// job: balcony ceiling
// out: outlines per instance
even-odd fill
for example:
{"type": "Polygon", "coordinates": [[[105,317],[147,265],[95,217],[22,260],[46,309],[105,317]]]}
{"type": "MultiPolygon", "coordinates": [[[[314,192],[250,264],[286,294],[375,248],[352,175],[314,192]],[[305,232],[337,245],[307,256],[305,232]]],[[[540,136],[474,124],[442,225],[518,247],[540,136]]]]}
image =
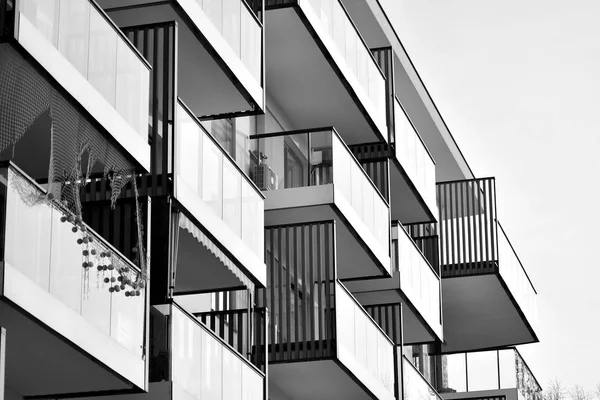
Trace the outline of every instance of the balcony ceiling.
{"type": "Polygon", "coordinates": [[[378,142],[382,140],[375,132],[344,85],[343,81],[336,73],[309,30],[304,24],[295,8],[287,7],[266,11],[266,61],[266,85],[269,96],[276,102],[295,129],[299,129],[326,126],[334,126],[347,144],[378,142]]]}
{"type": "Polygon", "coordinates": [[[1,324],[6,330],[6,384],[8,391],[20,396],[33,396],[59,394],[94,392],[98,391],[131,389],[131,385],[108,369],[92,359],[80,349],[65,341],[61,337],[38,322],[32,319],[24,312],[3,299],[0,303],[0,318],[1,324]]]}
{"type": "Polygon", "coordinates": [[[274,364],[269,365],[269,393],[276,398],[282,397],[297,400],[327,399],[332,400],[366,400],[372,398],[352,378],[345,370],[332,360],[301,362],[274,364]]]}
{"type": "Polygon", "coordinates": [[[436,210],[430,210],[418,190],[410,183],[410,180],[402,170],[399,161],[393,157],[389,166],[390,172],[390,195],[391,217],[392,221],[399,221],[403,224],[419,223],[435,221],[437,220],[436,210]]]}
{"type": "Polygon", "coordinates": [[[538,338],[521,315],[511,297],[501,283],[498,276],[493,274],[474,276],[442,279],[444,334],[446,343],[443,347],[443,352],[458,352],[537,342],[538,338]]]}

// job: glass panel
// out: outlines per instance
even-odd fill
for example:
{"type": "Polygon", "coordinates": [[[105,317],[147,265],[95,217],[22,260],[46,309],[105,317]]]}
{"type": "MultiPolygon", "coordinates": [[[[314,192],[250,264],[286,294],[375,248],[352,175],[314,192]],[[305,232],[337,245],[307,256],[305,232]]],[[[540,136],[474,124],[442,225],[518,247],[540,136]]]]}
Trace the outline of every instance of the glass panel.
{"type": "Polygon", "coordinates": [[[202,170],[207,172],[203,174],[202,185],[202,200],[209,205],[217,216],[222,217],[222,209],[223,187],[222,173],[223,155],[219,147],[210,140],[203,140],[203,149],[202,170]]]}
{"type": "Polygon", "coordinates": [[[27,18],[46,39],[56,47],[58,42],[59,1],[60,0],[20,0],[18,3],[20,12],[27,18]]]}
{"type": "Polygon", "coordinates": [[[172,349],[172,377],[175,382],[194,397],[200,399],[202,395],[202,358],[203,354],[202,341],[204,333],[202,329],[193,320],[189,318],[176,307],[171,307],[172,325],[172,337],[171,341],[172,349]]]}
{"type": "Polygon", "coordinates": [[[202,145],[203,143],[203,136],[200,128],[182,108],[178,106],[177,111],[177,139],[176,141],[178,149],[176,160],[177,163],[178,179],[185,182],[191,190],[201,195],[202,179],[202,160],[197,156],[203,153],[202,145]]]}
{"type": "Polygon", "coordinates": [[[242,198],[241,187],[242,181],[242,177],[239,171],[235,168],[233,164],[229,162],[223,162],[223,219],[237,236],[241,238],[242,208],[241,202],[242,198]]]}
{"type": "Polygon", "coordinates": [[[360,40],[357,35],[355,30],[350,21],[347,18],[345,22],[346,38],[346,51],[345,49],[346,56],[346,60],[348,64],[354,75],[354,76],[358,76],[357,61],[357,47],[360,40]]]}
{"type": "Polygon", "coordinates": [[[264,239],[264,229],[261,228],[264,226],[264,204],[263,200],[249,183],[242,181],[242,239],[255,253],[262,261],[264,251],[263,247],[264,239]]]}
{"type": "Polygon", "coordinates": [[[467,353],[467,375],[468,391],[487,390],[494,390],[499,389],[498,374],[498,360],[496,351],[490,351],[486,352],[467,353]]]}
{"type": "Polygon", "coordinates": [[[515,367],[515,350],[500,350],[499,353],[500,377],[500,389],[505,389],[516,388],[517,386],[515,367]]]}
{"type": "Polygon", "coordinates": [[[60,8],[60,18],[58,44],[58,49],[83,76],[87,77],[88,60],[89,28],[90,4],[86,1],[62,1],[60,8]]]}
{"type": "Polygon", "coordinates": [[[242,32],[241,39],[241,60],[249,70],[256,80],[260,83],[261,79],[262,51],[262,30],[250,13],[244,6],[242,6],[241,19],[241,28],[242,32]]]}
{"type": "Polygon", "coordinates": [[[208,333],[204,331],[202,333],[202,373],[201,377],[202,385],[202,399],[222,399],[222,359],[223,345],[215,339],[208,333]]]}
{"type": "Polygon", "coordinates": [[[116,102],[115,94],[116,92],[116,73],[117,51],[117,35],[113,29],[96,10],[91,9],[90,18],[90,49],[95,50],[90,52],[89,57],[88,80],[102,95],[111,105],[115,106],[116,102]]]}
{"type": "Polygon", "coordinates": [[[332,136],[330,132],[311,132],[310,135],[310,184],[311,186],[328,184],[333,183],[332,156],[332,144],[331,142],[332,136]]]}
{"type": "Polygon", "coordinates": [[[122,294],[116,294],[112,296],[111,313],[111,336],[117,340],[121,345],[137,355],[141,356],[142,352],[144,333],[144,310],[145,296],[131,296],[127,297],[122,294]]]}
{"type": "Polygon", "coordinates": [[[446,387],[442,388],[446,391],[465,392],[467,391],[466,380],[466,363],[465,354],[455,354],[451,355],[440,356],[445,359],[445,366],[443,363],[443,367],[447,376],[447,382],[446,387]]]}
{"type": "Polygon", "coordinates": [[[339,52],[343,59],[346,55],[346,16],[338,1],[333,1],[333,38],[339,52]]]}
{"type": "Polygon", "coordinates": [[[94,276],[90,277],[89,287],[82,300],[82,316],[100,330],[108,336],[110,333],[111,311],[111,299],[112,295],[109,291],[109,284],[103,282],[103,277],[111,278],[112,274],[107,273],[103,275],[97,274],[94,276]]]}
{"type": "Polygon", "coordinates": [[[241,8],[242,6],[240,0],[223,0],[223,36],[238,57],[240,57],[240,46],[241,8]]]}
{"type": "Polygon", "coordinates": [[[406,116],[398,100],[396,98],[394,111],[395,119],[395,125],[396,157],[411,180],[425,201],[429,208],[433,211],[437,210],[436,199],[435,165],[418,134],[406,116]]]}
{"type": "Polygon", "coordinates": [[[18,181],[18,186],[7,184],[7,202],[5,244],[5,262],[17,269],[47,291],[49,288],[49,280],[51,236],[51,220],[52,210],[47,204],[29,205],[27,199],[39,193],[32,186],[28,186],[24,179],[20,177],[13,172],[4,170],[4,174],[8,174],[9,182],[18,181]],[[25,245],[28,251],[23,251],[25,245]],[[20,188],[19,192],[16,187],[20,188]]]}
{"type": "Polygon", "coordinates": [[[203,0],[203,9],[206,14],[210,20],[220,33],[222,31],[222,12],[223,0],[203,0]]]}
{"type": "Polygon", "coordinates": [[[242,361],[230,351],[223,351],[223,379],[222,383],[223,391],[222,395],[224,399],[238,400],[242,399],[242,390],[244,383],[242,380],[242,361]]]}

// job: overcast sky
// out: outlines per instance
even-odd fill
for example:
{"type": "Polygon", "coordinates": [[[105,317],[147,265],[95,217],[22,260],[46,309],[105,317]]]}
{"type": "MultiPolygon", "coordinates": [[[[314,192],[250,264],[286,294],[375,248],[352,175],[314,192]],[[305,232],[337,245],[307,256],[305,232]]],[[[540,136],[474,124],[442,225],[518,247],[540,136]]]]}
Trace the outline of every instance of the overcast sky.
{"type": "Polygon", "coordinates": [[[599,287],[600,217],[598,212],[600,187],[600,65],[600,0],[494,0],[380,0],[394,24],[398,34],[472,169],[478,177],[495,176],[497,180],[498,216],[539,293],[538,306],[541,323],[540,344],[522,346],[520,350],[543,387],[554,375],[568,386],[578,383],[591,391],[600,380],[600,292],[599,287]]]}

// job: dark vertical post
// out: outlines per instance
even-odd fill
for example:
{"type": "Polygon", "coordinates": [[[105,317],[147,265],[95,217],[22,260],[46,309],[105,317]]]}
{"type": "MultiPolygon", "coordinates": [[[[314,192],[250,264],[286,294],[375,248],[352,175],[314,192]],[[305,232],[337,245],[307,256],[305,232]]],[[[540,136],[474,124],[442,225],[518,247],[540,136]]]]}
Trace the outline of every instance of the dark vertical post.
{"type": "Polygon", "coordinates": [[[0,327],[0,400],[4,400],[5,384],[5,368],[6,346],[6,330],[2,327],[0,327]]]}

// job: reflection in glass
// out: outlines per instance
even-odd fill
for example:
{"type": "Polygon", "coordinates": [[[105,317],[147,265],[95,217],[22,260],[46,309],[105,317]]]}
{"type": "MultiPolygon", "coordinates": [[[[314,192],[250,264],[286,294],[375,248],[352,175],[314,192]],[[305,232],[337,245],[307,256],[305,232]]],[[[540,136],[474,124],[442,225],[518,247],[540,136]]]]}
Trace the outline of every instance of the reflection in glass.
{"type": "Polygon", "coordinates": [[[60,9],[60,19],[58,45],[58,49],[81,74],[86,78],[88,65],[89,30],[90,4],[86,1],[74,1],[68,2],[62,1],[60,9]]]}

